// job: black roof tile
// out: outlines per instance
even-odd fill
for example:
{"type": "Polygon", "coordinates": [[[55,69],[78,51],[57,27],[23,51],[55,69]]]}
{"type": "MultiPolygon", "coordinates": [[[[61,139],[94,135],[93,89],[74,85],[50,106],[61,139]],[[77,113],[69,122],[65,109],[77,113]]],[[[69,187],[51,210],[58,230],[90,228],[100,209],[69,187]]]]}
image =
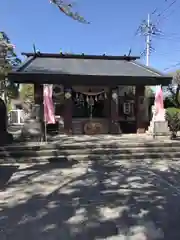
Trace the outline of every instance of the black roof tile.
{"type": "Polygon", "coordinates": [[[87,57],[87,55],[73,55],[69,56],[61,55],[53,55],[54,57],[45,54],[41,56],[37,54],[35,57],[29,56],[27,60],[19,69],[15,70],[15,72],[28,73],[51,73],[60,74],[94,76],[92,75],[105,76],[130,76],[139,77],[137,76],[144,77],[166,77],[168,76],[154,69],[147,67],[136,60],[128,60],[128,56],[119,58],[117,57],[99,56],[95,56],[97,57],[91,56],[87,57]],[[79,58],[76,56],[81,56],[79,58]]]}

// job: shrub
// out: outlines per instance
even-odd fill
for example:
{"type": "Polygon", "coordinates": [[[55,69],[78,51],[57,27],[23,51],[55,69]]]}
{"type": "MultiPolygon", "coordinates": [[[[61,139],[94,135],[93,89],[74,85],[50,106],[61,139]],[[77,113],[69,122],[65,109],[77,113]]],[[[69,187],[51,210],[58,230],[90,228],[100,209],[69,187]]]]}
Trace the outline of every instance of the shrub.
{"type": "Polygon", "coordinates": [[[180,129],[180,109],[176,108],[167,108],[166,111],[166,119],[168,122],[169,127],[171,132],[175,135],[177,134],[177,133],[180,129]]]}

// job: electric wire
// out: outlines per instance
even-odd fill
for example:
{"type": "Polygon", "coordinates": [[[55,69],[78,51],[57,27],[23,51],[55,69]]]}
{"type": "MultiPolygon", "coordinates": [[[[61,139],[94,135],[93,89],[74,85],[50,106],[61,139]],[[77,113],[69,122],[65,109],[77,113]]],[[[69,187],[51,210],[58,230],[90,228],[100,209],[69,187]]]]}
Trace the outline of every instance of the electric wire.
{"type": "Polygon", "coordinates": [[[167,8],[166,8],[157,15],[157,17],[159,17],[169,10],[172,6],[176,4],[177,0],[173,0],[168,6],[167,8]]]}
{"type": "Polygon", "coordinates": [[[171,65],[168,67],[164,68],[164,71],[168,71],[174,69],[179,66],[180,66],[180,62],[176,62],[178,63],[171,65]]]}
{"type": "MultiPolygon", "coordinates": [[[[150,14],[155,15],[156,13],[155,26],[158,26],[163,20],[167,20],[174,14],[177,9],[178,8],[172,9],[178,1],[179,0],[175,0],[171,1],[164,1],[170,4],[160,12],[157,9],[157,8],[150,14]],[[168,11],[171,10],[170,12],[168,11]],[[158,11],[158,15],[157,13],[158,11]]],[[[152,34],[152,40],[167,41],[172,41],[177,44],[178,43],[180,42],[180,36],[179,36],[176,34],[167,34],[163,32],[165,31],[159,31],[159,33],[157,34],[152,34]]],[[[176,64],[171,67],[173,67],[179,66],[179,63],[176,64]]],[[[157,54],[157,51],[153,51],[156,52],[157,54]]]]}
{"type": "MultiPolygon", "coordinates": [[[[162,2],[166,3],[167,6],[160,11],[161,10],[157,7],[151,12],[150,16],[155,15],[156,15],[156,18],[154,23],[151,22],[149,28],[147,25],[147,21],[145,20],[144,19],[136,30],[133,35],[133,40],[139,34],[145,36],[147,36],[147,33],[150,33],[152,39],[153,37],[166,40],[166,37],[162,31],[157,28],[157,25],[164,19],[166,19],[174,13],[176,9],[174,9],[170,12],[168,16],[164,16],[165,13],[169,11],[177,2],[179,0],[167,1],[169,0],[165,0],[162,2]],[[167,2],[168,3],[170,4],[167,5],[167,2]]],[[[150,41],[150,45],[151,53],[156,50],[152,47],[152,41],[150,41]]],[[[140,53],[140,56],[144,56],[146,49],[140,53]]],[[[132,45],[129,49],[129,54],[127,55],[130,55],[132,51],[132,45]]]]}

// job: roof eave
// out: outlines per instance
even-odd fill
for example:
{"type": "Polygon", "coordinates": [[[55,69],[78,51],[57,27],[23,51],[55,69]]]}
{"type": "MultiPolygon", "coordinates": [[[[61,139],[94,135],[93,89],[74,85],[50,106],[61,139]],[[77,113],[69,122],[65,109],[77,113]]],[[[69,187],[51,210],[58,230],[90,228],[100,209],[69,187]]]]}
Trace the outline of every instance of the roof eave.
{"type": "Polygon", "coordinates": [[[142,68],[146,70],[147,71],[149,71],[160,76],[165,77],[169,77],[169,75],[168,74],[164,74],[164,73],[159,71],[152,67],[147,66],[143,64],[138,61],[134,61],[133,64],[134,62],[137,66],[142,68]]]}
{"type": "Polygon", "coordinates": [[[66,74],[50,73],[46,73],[38,72],[40,73],[20,72],[10,72],[8,76],[9,80],[11,80],[15,82],[19,82],[24,83],[31,81],[30,82],[34,83],[39,81],[41,83],[39,84],[50,83],[57,83],[61,84],[64,83],[69,82],[72,84],[82,84],[82,79],[86,78],[86,80],[88,80],[83,83],[86,84],[92,83],[97,85],[100,83],[102,84],[106,82],[106,84],[110,85],[116,82],[118,86],[119,85],[123,84],[124,85],[129,85],[133,82],[133,85],[143,85],[158,85],[160,84],[166,86],[172,82],[172,78],[168,76],[169,77],[159,76],[155,77],[151,76],[106,76],[84,75],[74,75],[66,74]]]}

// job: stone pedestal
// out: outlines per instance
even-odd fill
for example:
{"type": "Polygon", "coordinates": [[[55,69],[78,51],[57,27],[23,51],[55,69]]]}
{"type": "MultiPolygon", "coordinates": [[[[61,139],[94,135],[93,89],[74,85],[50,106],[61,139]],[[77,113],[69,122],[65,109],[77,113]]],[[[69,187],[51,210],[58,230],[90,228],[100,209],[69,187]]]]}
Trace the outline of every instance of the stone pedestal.
{"type": "Polygon", "coordinates": [[[166,121],[152,121],[151,120],[150,125],[147,132],[148,134],[158,136],[168,136],[170,135],[170,131],[168,126],[168,122],[166,121]]]}
{"type": "Polygon", "coordinates": [[[162,109],[160,113],[156,115],[154,105],[152,108],[153,116],[152,121],[151,119],[150,125],[148,129],[147,134],[153,135],[156,136],[168,136],[170,135],[170,131],[168,125],[168,123],[165,118],[165,109],[162,109]]]}

